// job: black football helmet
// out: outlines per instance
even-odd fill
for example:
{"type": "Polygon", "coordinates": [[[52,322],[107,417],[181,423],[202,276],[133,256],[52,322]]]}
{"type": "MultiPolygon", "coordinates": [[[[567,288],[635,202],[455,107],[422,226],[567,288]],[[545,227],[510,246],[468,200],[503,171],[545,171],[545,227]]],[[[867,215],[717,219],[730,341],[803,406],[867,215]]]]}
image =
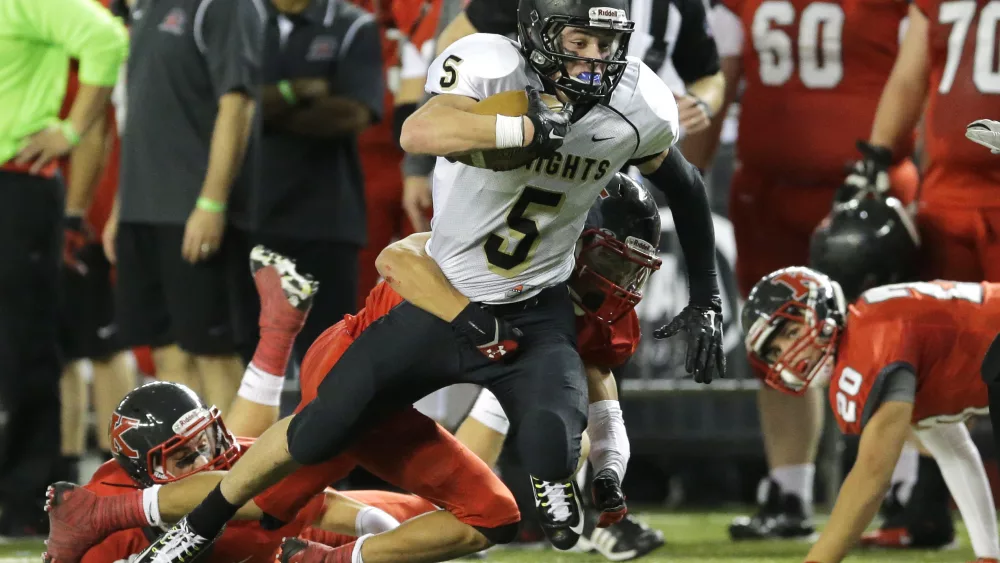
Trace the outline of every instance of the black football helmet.
{"type": "Polygon", "coordinates": [[[199,471],[228,469],[238,457],[238,447],[234,437],[226,428],[216,407],[208,408],[192,390],[180,384],[165,382],[155,382],[140,387],[127,394],[112,414],[109,427],[112,455],[136,483],[146,487],[170,482],[199,471]],[[210,460],[207,465],[181,475],[171,475],[165,469],[164,460],[173,452],[184,446],[194,446],[193,456],[203,455],[210,460]]]}
{"type": "Polygon", "coordinates": [[[634,24],[629,18],[629,0],[518,0],[518,33],[521,50],[529,63],[547,85],[563,91],[575,102],[599,100],[608,96],[618,84],[627,66],[625,58],[634,24]],[[613,33],[608,57],[599,59],[578,56],[564,49],[561,34],[565,28],[579,28],[600,34],[613,33]],[[570,77],[566,62],[581,61],[590,65],[590,71],[570,77]]]}
{"type": "Polygon", "coordinates": [[[838,337],[844,325],[846,302],[838,284],[822,273],[803,267],[790,267],[773,272],[759,281],[751,291],[742,309],[741,320],[745,343],[751,365],[763,373],[765,383],[774,388],[790,394],[803,394],[810,384],[824,385],[832,374],[838,337]],[[794,341],[781,352],[772,352],[771,341],[783,331],[788,321],[802,325],[787,337],[794,341]]]}
{"type": "Polygon", "coordinates": [[[915,280],[916,276],[920,238],[915,224],[901,202],[897,198],[864,194],[844,202],[835,204],[831,212],[813,232],[810,243],[810,267],[827,275],[840,284],[848,301],[856,300],[865,290],[878,286],[915,280]]]}
{"type": "Polygon", "coordinates": [[[642,289],[652,272],[660,268],[661,261],[658,255],[659,240],[661,232],[659,210],[651,194],[642,186],[624,173],[616,173],[589,212],[584,231],[579,238],[576,265],[570,281],[570,291],[575,304],[586,312],[609,324],[614,322],[633,309],[642,298],[642,289]]]}

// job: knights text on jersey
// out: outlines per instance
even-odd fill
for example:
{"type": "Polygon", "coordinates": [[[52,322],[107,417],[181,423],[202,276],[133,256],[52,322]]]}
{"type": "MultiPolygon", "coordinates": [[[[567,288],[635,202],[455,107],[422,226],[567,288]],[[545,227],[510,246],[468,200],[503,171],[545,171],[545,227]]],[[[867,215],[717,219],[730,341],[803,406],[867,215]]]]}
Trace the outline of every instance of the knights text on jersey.
{"type": "Polygon", "coordinates": [[[987,391],[980,375],[980,363],[1000,324],[1000,285],[982,283],[918,282],[877,287],[865,292],[860,299],[850,306],[846,329],[841,337],[835,370],[831,379],[829,393],[831,404],[841,430],[849,434],[859,434],[880,403],[886,375],[900,366],[917,375],[917,385],[912,422],[920,427],[940,422],[957,422],[973,414],[983,414],[988,405],[987,391]]]}
{"type": "MultiPolygon", "coordinates": [[[[494,304],[522,300],[569,278],[574,263],[573,250],[588,211],[611,177],[630,160],[660,154],[674,144],[679,129],[676,103],[670,91],[649,67],[630,56],[623,76],[607,105],[596,105],[573,125],[560,151],[547,158],[538,159],[523,168],[499,173],[438,158],[433,177],[434,216],[428,249],[452,284],[470,300],[494,304]]],[[[542,90],[542,81],[526,62],[515,42],[499,35],[477,34],[458,40],[430,65],[426,86],[428,93],[460,95],[480,100],[501,92],[522,89],[529,85],[542,90]]]]}
{"type": "Polygon", "coordinates": [[[996,187],[1000,182],[1000,160],[988,150],[967,140],[964,135],[966,126],[973,121],[984,118],[996,119],[1000,112],[1000,75],[993,60],[998,40],[997,25],[1000,14],[998,3],[988,0],[915,0],[915,4],[928,19],[927,43],[930,71],[928,89],[928,103],[924,117],[926,162],[927,167],[922,198],[934,202],[945,201],[950,204],[996,205],[996,187]]]}
{"type": "MultiPolygon", "coordinates": [[[[878,102],[899,50],[900,30],[909,9],[904,0],[837,0],[832,2],[811,0],[722,0],[723,5],[742,21],[744,43],[741,48],[746,89],[743,95],[739,120],[738,152],[742,166],[761,174],[780,175],[784,183],[806,185],[840,182],[844,165],[858,158],[854,141],[868,137],[878,102]]],[[[908,155],[913,147],[900,147],[898,154],[908,155]]]]}

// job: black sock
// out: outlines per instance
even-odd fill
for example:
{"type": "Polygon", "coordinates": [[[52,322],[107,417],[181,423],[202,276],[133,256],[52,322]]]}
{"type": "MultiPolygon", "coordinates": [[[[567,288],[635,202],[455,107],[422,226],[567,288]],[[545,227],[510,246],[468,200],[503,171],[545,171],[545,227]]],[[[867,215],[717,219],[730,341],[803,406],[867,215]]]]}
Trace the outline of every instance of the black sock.
{"type": "Polygon", "coordinates": [[[227,522],[235,516],[239,507],[229,502],[221,492],[221,485],[217,485],[212,491],[187,517],[188,526],[200,536],[211,539],[217,537],[227,522]]]}

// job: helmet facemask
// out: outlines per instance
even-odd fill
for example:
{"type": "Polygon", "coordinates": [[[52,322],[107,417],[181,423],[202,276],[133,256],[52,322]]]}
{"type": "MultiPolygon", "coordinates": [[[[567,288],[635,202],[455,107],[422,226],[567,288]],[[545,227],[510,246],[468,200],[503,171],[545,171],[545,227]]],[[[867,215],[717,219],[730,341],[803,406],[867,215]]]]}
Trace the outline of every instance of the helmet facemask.
{"type": "Polygon", "coordinates": [[[608,8],[590,8],[589,19],[554,14],[541,23],[541,31],[536,33],[538,22],[537,12],[531,14],[533,24],[531,30],[521,29],[522,44],[530,39],[531,45],[523,45],[529,52],[529,61],[547,84],[563,92],[574,102],[597,101],[610,95],[620,80],[627,65],[625,58],[634,23],[629,21],[624,10],[608,8]],[[574,51],[573,42],[583,43],[579,48],[588,48],[591,41],[597,41],[601,57],[587,57],[579,55],[574,51]]]}
{"type": "Polygon", "coordinates": [[[835,319],[818,315],[813,307],[802,301],[789,301],[783,305],[768,318],[759,318],[751,326],[746,339],[746,346],[751,365],[765,373],[764,381],[770,386],[787,394],[800,395],[811,385],[826,385],[834,368],[836,346],[840,329],[835,319]],[[780,337],[783,342],[792,341],[781,350],[773,343],[780,337]]]}
{"type": "Polygon", "coordinates": [[[576,261],[576,266],[570,286],[571,294],[575,303],[586,312],[609,324],[613,323],[631,311],[641,301],[643,288],[651,273],[659,269],[662,264],[649,242],[630,236],[623,242],[598,229],[588,229],[581,237],[582,245],[576,261]]]}
{"type": "Polygon", "coordinates": [[[165,484],[203,471],[228,470],[236,460],[238,452],[234,438],[224,425],[219,410],[214,406],[209,409],[203,408],[194,409],[184,415],[173,424],[175,435],[166,441],[150,449],[147,454],[147,470],[152,482],[159,484],[165,484]],[[198,457],[204,456],[208,461],[200,467],[193,467],[185,472],[182,467],[172,473],[168,470],[166,461],[176,456],[180,452],[188,452],[180,458],[179,466],[192,466],[198,457]]]}

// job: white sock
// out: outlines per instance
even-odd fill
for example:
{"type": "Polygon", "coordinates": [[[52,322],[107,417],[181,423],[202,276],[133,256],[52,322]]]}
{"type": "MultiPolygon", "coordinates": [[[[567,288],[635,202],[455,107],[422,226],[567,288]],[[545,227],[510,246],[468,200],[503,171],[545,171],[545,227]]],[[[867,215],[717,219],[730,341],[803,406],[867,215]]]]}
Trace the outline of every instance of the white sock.
{"type": "Polygon", "coordinates": [[[373,536],[375,534],[366,534],[361,536],[357,539],[352,552],[352,563],[363,563],[361,552],[362,545],[364,541],[373,536]]]}
{"type": "Polygon", "coordinates": [[[275,407],[279,406],[284,383],[284,376],[278,376],[266,373],[251,362],[245,370],[238,392],[238,396],[258,404],[275,407]]]}
{"type": "Polygon", "coordinates": [[[908,501],[918,478],[918,468],[919,452],[915,445],[907,441],[903,447],[891,478],[891,488],[899,484],[895,491],[899,502],[905,505],[908,501]]]}
{"type": "Polygon", "coordinates": [[[143,496],[142,500],[144,511],[148,524],[154,527],[158,527],[163,523],[160,516],[158,500],[158,492],[162,485],[154,485],[143,490],[143,496]]]}
{"type": "Polygon", "coordinates": [[[369,534],[376,534],[388,531],[394,529],[401,524],[393,517],[379,508],[368,506],[358,511],[355,526],[356,526],[355,535],[359,537],[369,534]]]}
{"type": "Polygon", "coordinates": [[[624,477],[630,456],[630,445],[626,431],[619,402],[615,400],[604,400],[590,404],[587,430],[591,444],[590,454],[588,458],[596,473],[609,468],[614,471],[621,481],[624,477]]]}
{"type": "Polygon", "coordinates": [[[772,468],[770,475],[778,484],[783,494],[794,494],[802,500],[804,507],[808,512],[811,508],[813,497],[813,488],[815,472],[815,466],[812,462],[807,464],[790,465],[772,468]]]}
{"type": "Polygon", "coordinates": [[[995,507],[989,483],[981,457],[964,423],[941,424],[917,431],[918,437],[937,462],[948,488],[960,511],[968,532],[970,542],[977,557],[995,559],[1000,557],[1000,546],[995,507]]]}
{"type": "Polygon", "coordinates": [[[484,387],[480,393],[468,416],[480,422],[489,428],[501,434],[506,436],[510,425],[509,421],[502,407],[497,399],[489,390],[484,387]]]}

